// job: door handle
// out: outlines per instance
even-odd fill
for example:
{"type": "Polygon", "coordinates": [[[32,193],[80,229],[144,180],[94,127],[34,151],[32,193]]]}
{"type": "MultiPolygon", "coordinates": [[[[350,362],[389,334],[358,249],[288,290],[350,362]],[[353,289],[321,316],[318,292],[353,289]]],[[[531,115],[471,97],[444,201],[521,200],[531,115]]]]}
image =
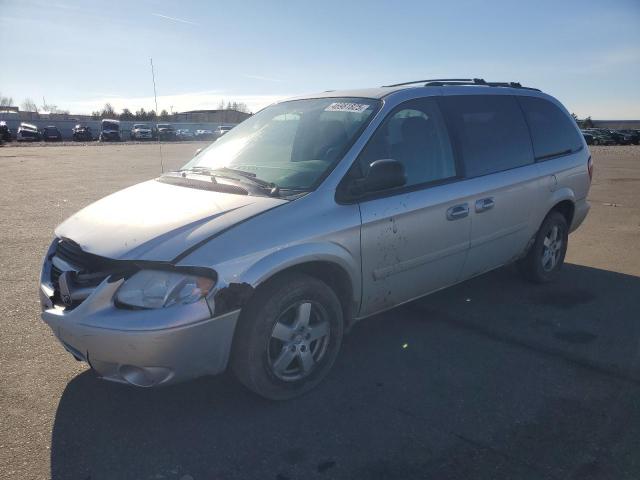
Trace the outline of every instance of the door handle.
{"type": "Polygon", "coordinates": [[[469,208],[467,203],[463,203],[465,204],[460,204],[453,206],[448,209],[446,213],[447,219],[451,221],[463,218],[468,216],[469,212],[469,208]]]}
{"type": "Polygon", "coordinates": [[[489,210],[493,208],[495,204],[494,198],[492,197],[488,197],[486,198],[480,199],[475,202],[475,210],[478,214],[479,213],[489,210]]]}

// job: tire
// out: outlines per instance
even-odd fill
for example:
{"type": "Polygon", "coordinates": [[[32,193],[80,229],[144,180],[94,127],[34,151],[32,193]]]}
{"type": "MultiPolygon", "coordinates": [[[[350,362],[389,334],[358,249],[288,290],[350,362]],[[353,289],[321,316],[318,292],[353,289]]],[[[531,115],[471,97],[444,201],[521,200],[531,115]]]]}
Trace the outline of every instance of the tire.
{"type": "Polygon", "coordinates": [[[231,358],[231,367],[238,380],[250,390],[270,400],[286,400],[308,392],[324,379],[337,357],[343,338],[343,316],[341,303],[333,290],[323,282],[311,276],[296,273],[282,274],[260,288],[243,309],[235,334],[231,358]]]}
{"type": "Polygon", "coordinates": [[[556,211],[552,211],[547,216],[543,222],[537,234],[534,242],[526,256],[517,263],[518,268],[525,278],[534,283],[548,283],[554,280],[557,276],[562,267],[566,253],[568,241],[568,226],[564,215],[556,211]]]}

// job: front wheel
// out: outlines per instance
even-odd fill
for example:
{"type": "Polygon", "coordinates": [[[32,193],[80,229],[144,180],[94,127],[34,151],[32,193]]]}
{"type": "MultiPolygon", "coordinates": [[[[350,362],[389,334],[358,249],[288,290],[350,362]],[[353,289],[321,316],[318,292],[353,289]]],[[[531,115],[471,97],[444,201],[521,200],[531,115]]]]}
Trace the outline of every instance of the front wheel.
{"type": "Polygon", "coordinates": [[[308,275],[292,273],[279,276],[259,289],[243,310],[235,335],[231,361],[231,366],[238,380],[255,393],[272,400],[285,400],[307,392],[318,384],[327,374],[335,361],[341,345],[343,333],[343,315],[340,301],[333,290],[323,282],[308,275]]]}
{"type": "Polygon", "coordinates": [[[526,257],[518,262],[519,271],[529,280],[535,283],[547,283],[555,279],[563,265],[568,243],[568,226],[564,215],[556,211],[552,211],[546,217],[537,233],[533,244],[526,257]]]}

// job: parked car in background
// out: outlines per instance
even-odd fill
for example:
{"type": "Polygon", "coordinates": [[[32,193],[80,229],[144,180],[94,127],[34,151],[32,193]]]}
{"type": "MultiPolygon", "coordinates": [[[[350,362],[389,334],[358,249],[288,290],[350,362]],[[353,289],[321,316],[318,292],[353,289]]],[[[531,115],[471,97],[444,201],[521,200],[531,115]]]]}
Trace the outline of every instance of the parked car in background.
{"type": "Polygon", "coordinates": [[[593,136],[593,145],[615,145],[616,142],[612,135],[606,130],[602,129],[588,129],[587,132],[593,136]]]}
{"type": "Polygon", "coordinates": [[[594,136],[590,133],[586,131],[582,130],[581,131],[581,132],[588,146],[589,145],[593,145],[594,140],[594,136]]]}
{"type": "Polygon", "coordinates": [[[227,125],[219,125],[213,132],[214,138],[219,138],[228,132],[233,128],[233,126],[227,125]]]}
{"type": "Polygon", "coordinates": [[[161,124],[157,124],[156,132],[158,140],[168,141],[172,141],[176,140],[176,133],[174,128],[172,125],[165,123],[161,124]]]}
{"type": "Polygon", "coordinates": [[[106,141],[115,141],[119,142],[122,141],[120,130],[120,121],[113,119],[103,119],[101,123],[101,131],[99,137],[99,141],[103,142],[106,141]]]}
{"type": "Polygon", "coordinates": [[[62,134],[59,129],[55,126],[45,126],[42,131],[42,137],[45,142],[56,141],[62,141],[63,139],[62,134]]]}
{"type": "Polygon", "coordinates": [[[627,136],[629,140],[630,144],[632,144],[636,145],[640,144],[640,131],[638,130],[624,129],[626,130],[620,130],[619,132],[627,136]]]}
{"type": "Polygon", "coordinates": [[[616,143],[616,144],[621,145],[628,145],[632,143],[632,140],[631,135],[626,134],[619,130],[609,130],[609,133],[616,143]]]}
{"type": "Polygon", "coordinates": [[[89,141],[93,141],[93,134],[91,128],[85,125],[77,124],[72,130],[72,137],[73,141],[82,141],[84,142],[89,141]]]}
{"type": "Polygon", "coordinates": [[[196,140],[207,140],[214,139],[214,134],[212,130],[206,129],[197,129],[194,136],[196,140]]]}
{"type": "Polygon", "coordinates": [[[5,121],[0,121],[0,143],[3,142],[7,143],[12,141],[12,133],[10,129],[8,127],[5,121]]]}
{"type": "Polygon", "coordinates": [[[36,141],[42,141],[42,136],[37,126],[22,122],[19,127],[16,136],[16,140],[19,142],[23,142],[27,141],[31,142],[36,141]]]}
{"type": "Polygon", "coordinates": [[[285,400],[310,390],[330,372],[342,344],[343,333],[358,321],[513,262],[529,281],[543,283],[559,280],[570,234],[580,226],[588,212],[593,165],[589,149],[568,111],[553,97],[515,83],[474,81],[426,81],[353,91],[330,91],[274,104],[258,112],[200,152],[182,168],[105,197],[59,225],[44,258],[40,279],[41,316],[67,351],[88,364],[105,380],[149,388],[222,372],[228,366],[247,388],[269,399],[285,400]]]}
{"type": "Polygon", "coordinates": [[[131,140],[149,140],[153,139],[153,131],[152,127],[148,124],[134,124],[131,130],[130,135],[131,140]]]}
{"type": "Polygon", "coordinates": [[[187,129],[179,129],[177,130],[176,131],[176,137],[180,140],[186,141],[187,140],[193,140],[195,135],[194,134],[191,130],[187,129]]]}

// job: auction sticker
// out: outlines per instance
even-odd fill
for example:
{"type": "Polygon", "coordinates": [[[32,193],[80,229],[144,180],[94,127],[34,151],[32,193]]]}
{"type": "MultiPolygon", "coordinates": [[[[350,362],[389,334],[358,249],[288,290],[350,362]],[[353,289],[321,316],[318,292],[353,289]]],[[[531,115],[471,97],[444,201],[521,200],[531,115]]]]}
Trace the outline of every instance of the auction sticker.
{"type": "Polygon", "coordinates": [[[339,102],[334,102],[325,108],[325,111],[337,111],[342,112],[361,113],[368,109],[371,106],[368,104],[355,103],[339,102]]]}

